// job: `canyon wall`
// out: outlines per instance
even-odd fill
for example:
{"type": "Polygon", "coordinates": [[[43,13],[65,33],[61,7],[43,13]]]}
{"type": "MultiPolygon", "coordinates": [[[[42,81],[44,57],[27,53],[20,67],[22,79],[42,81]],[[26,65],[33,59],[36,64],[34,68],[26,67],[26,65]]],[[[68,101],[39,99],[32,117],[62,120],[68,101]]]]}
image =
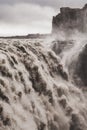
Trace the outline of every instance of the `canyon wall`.
{"type": "Polygon", "coordinates": [[[58,32],[59,31],[66,31],[64,32],[68,31],[77,30],[82,32],[86,32],[87,28],[87,3],[83,8],[79,9],[80,8],[74,8],[64,7],[60,8],[60,13],[57,15],[53,17],[52,26],[52,32],[53,34],[58,32]]]}

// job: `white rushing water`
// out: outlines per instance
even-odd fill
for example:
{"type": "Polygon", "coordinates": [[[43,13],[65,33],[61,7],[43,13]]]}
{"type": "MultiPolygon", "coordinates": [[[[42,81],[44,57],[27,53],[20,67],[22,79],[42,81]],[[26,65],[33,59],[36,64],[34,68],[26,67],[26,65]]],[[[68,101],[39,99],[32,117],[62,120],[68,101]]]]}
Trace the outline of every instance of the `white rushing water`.
{"type": "Polygon", "coordinates": [[[70,62],[74,55],[76,56],[76,53],[80,51],[80,47],[82,49],[83,45],[82,42],[76,42],[77,44],[70,50],[62,53],[64,54],[61,63],[61,59],[62,58],[57,55],[49,48],[49,43],[47,47],[43,45],[44,41],[40,39],[36,40],[35,39],[31,40],[25,39],[26,40],[2,39],[0,41],[0,130],[87,130],[87,108],[86,93],[84,94],[82,90],[72,84],[69,80],[69,76],[66,72],[64,68],[61,67],[64,66],[70,62]],[[63,65],[60,64],[62,63],[63,65]]]}

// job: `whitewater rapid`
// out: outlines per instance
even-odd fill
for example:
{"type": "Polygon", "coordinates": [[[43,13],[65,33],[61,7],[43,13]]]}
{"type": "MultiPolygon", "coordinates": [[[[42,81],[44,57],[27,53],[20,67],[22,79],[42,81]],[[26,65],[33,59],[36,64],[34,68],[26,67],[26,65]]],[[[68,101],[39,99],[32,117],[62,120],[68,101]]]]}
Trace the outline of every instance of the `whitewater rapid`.
{"type": "MultiPolygon", "coordinates": [[[[1,39],[0,42],[0,130],[87,130],[87,102],[85,96],[82,91],[82,90],[72,84],[69,80],[69,76],[66,72],[65,68],[63,67],[65,63],[64,59],[68,59],[69,58],[64,58],[62,62],[61,61],[61,57],[55,54],[50,48],[43,45],[44,41],[39,39],[37,40],[32,40],[24,39],[26,40],[10,39],[1,39]]],[[[63,55],[66,57],[69,55],[65,54],[63,55]]],[[[72,51],[69,52],[72,54],[72,51]]]]}

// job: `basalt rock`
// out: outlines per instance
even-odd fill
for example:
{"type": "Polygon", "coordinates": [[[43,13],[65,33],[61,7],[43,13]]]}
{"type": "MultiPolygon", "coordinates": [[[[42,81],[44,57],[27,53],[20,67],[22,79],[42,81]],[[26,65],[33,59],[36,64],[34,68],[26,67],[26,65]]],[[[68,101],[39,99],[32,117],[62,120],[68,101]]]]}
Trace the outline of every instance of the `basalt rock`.
{"type": "Polygon", "coordinates": [[[82,82],[86,87],[87,85],[87,44],[86,44],[82,51],[79,55],[78,61],[77,65],[76,70],[77,75],[79,76],[82,82]]]}
{"type": "Polygon", "coordinates": [[[87,28],[86,24],[87,22],[87,3],[83,8],[79,9],[81,8],[74,8],[64,7],[60,8],[60,13],[57,15],[53,17],[52,26],[52,33],[55,34],[59,31],[61,30],[62,31],[66,31],[64,32],[68,31],[77,30],[82,32],[86,32],[87,28]]]}

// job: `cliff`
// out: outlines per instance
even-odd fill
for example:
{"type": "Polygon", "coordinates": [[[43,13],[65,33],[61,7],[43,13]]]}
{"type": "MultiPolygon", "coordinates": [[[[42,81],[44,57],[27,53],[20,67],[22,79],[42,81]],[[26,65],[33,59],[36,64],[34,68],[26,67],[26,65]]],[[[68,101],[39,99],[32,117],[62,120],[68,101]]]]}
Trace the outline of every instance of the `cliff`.
{"type": "Polygon", "coordinates": [[[79,9],[80,8],[72,8],[66,7],[60,8],[60,13],[56,16],[53,17],[52,26],[52,33],[56,33],[61,30],[65,31],[70,30],[74,30],[74,29],[82,32],[86,32],[87,28],[87,24],[86,26],[87,22],[87,3],[83,8],[79,9]]]}

